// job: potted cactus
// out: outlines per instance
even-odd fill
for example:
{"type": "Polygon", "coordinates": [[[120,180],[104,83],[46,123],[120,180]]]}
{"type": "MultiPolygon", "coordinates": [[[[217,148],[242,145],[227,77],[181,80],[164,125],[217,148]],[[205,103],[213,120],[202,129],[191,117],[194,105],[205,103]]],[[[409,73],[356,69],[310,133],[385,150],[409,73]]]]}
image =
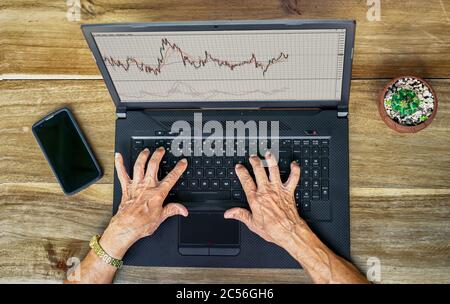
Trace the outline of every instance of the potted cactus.
{"type": "Polygon", "coordinates": [[[435,93],[431,86],[424,80],[420,78],[412,76],[404,76],[392,80],[383,90],[380,95],[378,106],[380,114],[384,122],[390,127],[398,132],[407,133],[417,132],[429,125],[436,115],[438,101],[435,93]]]}

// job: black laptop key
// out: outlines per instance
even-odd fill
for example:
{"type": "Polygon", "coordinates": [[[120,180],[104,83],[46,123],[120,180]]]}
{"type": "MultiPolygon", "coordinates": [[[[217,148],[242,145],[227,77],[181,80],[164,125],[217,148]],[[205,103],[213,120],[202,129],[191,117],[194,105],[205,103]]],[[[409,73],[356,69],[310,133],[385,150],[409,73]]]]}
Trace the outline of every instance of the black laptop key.
{"type": "Polygon", "coordinates": [[[194,171],[194,173],[195,177],[199,178],[203,177],[203,169],[201,168],[196,168],[194,171]]]}
{"type": "Polygon", "coordinates": [[[239,164],[244,165],[245,161],[245,157],[235,157],[234,160],[235,164],[239,164]]]}
{"type": "Polygon", "coordinates": [[[202,159],[199,157],[194,157],[192,160],[192,164],[197,167],[202,165],[202,159]]]}
{"type": "Polygon", "coordinates": [[[328,159],[322,159],[322,163],[321,167],[322,171],[322,178],[328,178],[329,176],[329,170],[328,159]]]}
{"type": "Polygon", "coordinates": [[[178,158],[173,157],[172,159],[171,157],[169,163],[174,167],[178,162],[178,161],[182,159],[178,158]]]}
{"type": "Polygon", "coordinates": [[[189,178],[193,176],[193,172],[192,169],[188,168],[187,168],[184,173],[184,176],[189,178]]]}
{"type": "Polygon", "coordinates": [[[216,169],[216,177],[221,178],[227,177],[226,176],[226,170],[223,168],[220,168],[216,169]]]}
{"type": "Polygon", "coordinates": [[[187,181],[188,180],[182,179],[181,178],[178,182],[178,184],[177,188],[181,190],[184,190],[188,188],[187,181]]]}
{"type": "Polygon", "coordinates": [[[231,185],[232,189],[242,189],[242,187],[240,181],[236,178],[235,178],[231,180],[231,185]]]}
{"type": "Polygon", "coordinates": [[[189,189],[193,189],[194,190],[199,188],[199,181],[196,179],[191,179],[187,181],[189,182],[188,183],[189,189]]]}
{"type": "Polygon", "coordinates": [[[322,200],[329,200],[329,190],[325,188],[322,188],[321,194],[322,196],[322,200]]]}
{"type": "Polygon", "coordinates": [[[301,166],[305,168],[309,168],[310,166],[310,159],[308,158],[302,158],[302,164],[301,166]]]}
{"type": "Polygon", "coordinates": [[[287,158],[280,158],[279,162],[278,163],[280,170],[281,170],[289,168],[290,164],[290,160],[287,158]]]}
{"type": "Polygon", "coordinates": [[[313,190],[312,193],[312,200],[319,200],[320,198],[320,192],[317,190],[313,190]]]}
{"type": "Polygon", "coordinates": [[[319,158],[313,158],[311,159],[312,167],[314,167],[318,168],[320,166],[320,162],[319,158]]]}
{"type": "Polygon", "coordinates": [[[221,180],[221,189],[222,189],[226,190],[231,188],[231,181],[228,179],[225,179],[221,180]]]}
{"type": "Polygon", "coordinates": [[[133,139],[132,144],[133,149],[139,150],[142,149],[143,144],[143,140],[141,139],[133,139]]]}
{"type": "Polygon", "coordinates": [[[169,158],[165,156],[165,158],[164,156],[160,163],[161,166],[168,166],[169,164],[169,158]]]}
{"type": "Polygon", "coordinates": [[[329,155],[329,148],[327,147],[323,147],[321,151],[322,151],[322,156],[324,157],[328,157],[329,155]]]}
{"type": "Polygon", "coordinates": [[[305,201],[302,202],[300,208],[301,206],[301,210],[304,211],[310,211],[311,209],[310,201],[305,200],[305,201]]]}
{"type": "Polygon", "coordinates": [[[218,157],[214,158],[214,165],[217,166],[222,166],[223,164],[223,158],[221,157],[218,157]]]}
{"type": "Polygon", "coordinates": [[[227,177],[232,178],[236,177],[236,173],[234,168],[228,168],[227,171],[227,177]]]}
{"type": "Polygon", "coordinates": [[[164,131],[160,130],[156,130],[158,131],[155,131],[155,136],[163,136],[164,135],[164,131]]]}
{"type": "Polygon", "coordinates": [[[315,168],[311,170],[312,174],[312,178],[320,178],[320,169],[316,168],[315,168]]]}
{"type": "Polygon", "coordinates": [[[216,179],[212,179],[214,180],[211,180],[211,188],[214,189],[219,189],[220,187],[220,180],[216,179]]]}
{"type": "Polygon", "coordinates": [[[177,191],[176,194],[177,199],[184,202],[195,202],[216,201],[220,201],[231,200],[231,195],[230,191],[177,191]]]}
{"type": "Polygon", "coordinates": [[[233,157],[225,157],[224,160],[223,165],[227,167],[234,167],[234,162],[233,157]]]}
{"type": "Polygon", "coordinates": [[[212,168],[206,168],[204,172],[205,177],[210,178],[216,177],[215,176],[215,170],[212,168]]]}
{"type": "Polygon", "coordinates": [[[280,142],[280,147],[290,147],[292,144],[292,140],[290,139],[282,139],[280,142]]]}
{"type": "Polygon", "coordinates": [[[203,189],[208,189],[209,187],[209,180],[205,179],[202,179],[200,182],[200,188],[203,189]]]}
{"type": "Polygon", "coordinates": [[[243,195],[242,191],[238,191],[234,190],[233,192],[232,190],[232,199],[236,200],[240,200],[238,201],[242,200],[243,196],[243,195]]]}
{"type": "Polygon", "coordinates": [[[321,151],[319,147],[314,147],[311,149],[311,153],[312,157],[320,157],[321,151]]]}
{"type": "Polygon", "coordinates": [[[302,188],[306,189],[309,189],[311,186],[311,182],[309,178],[303,178],[302,180],[301,178],[302,188]]]}
{"type": "Polygon", "coordinates": [[[309,200],[311,197],[311,191],[309,190],[303,190],[302,193],[302,199],[305,200],[309,200]]]}
{"type": "Polygon", "coordinates": [[[206,157],[208,158],[204,158],[203,161],[204,166],[211,166],[212,164],[212,158],[206,157]]]}
{"type": "Polygon", "coordinates": [[[313,179],[312,182],[312,188],[315,189],[319,189],[320,187],[320,181],[317,179],[313,179]]]}
{"type": "Polygon", "coordinates": [[[295,191],[295,200],[298,202],[300,202],[301,198],[301,190],[298,186],[295,191]]]}
{"type": "Polygon", "coordinates": [[[311,169],[310,169],[307,167],[302,166],[301,169],[301,178],[309,178],[311,173],[311,169]]]}

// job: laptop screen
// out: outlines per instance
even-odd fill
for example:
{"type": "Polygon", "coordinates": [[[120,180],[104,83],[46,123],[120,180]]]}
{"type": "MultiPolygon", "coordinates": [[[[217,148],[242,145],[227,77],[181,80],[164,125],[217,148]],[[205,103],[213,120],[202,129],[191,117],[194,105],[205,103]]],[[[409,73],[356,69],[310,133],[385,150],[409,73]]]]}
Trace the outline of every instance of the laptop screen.
{"type": "Polygon", "coordinates": [[[121,102],[168,102],[259,101],[337,101],[341,100],[346,29],[289,29],[285,30],[196,31],[144,32],[92,32],[93,37],[121,102]]]}

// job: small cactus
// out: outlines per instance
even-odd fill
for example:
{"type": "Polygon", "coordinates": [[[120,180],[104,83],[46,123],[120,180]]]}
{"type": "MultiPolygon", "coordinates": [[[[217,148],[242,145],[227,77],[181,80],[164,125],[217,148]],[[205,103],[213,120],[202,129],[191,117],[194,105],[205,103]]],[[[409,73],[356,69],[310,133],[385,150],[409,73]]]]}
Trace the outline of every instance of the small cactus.
{"type": "Polygon", "coordinates": [[[390,85],[387,89],[384,96],[384,107],[388,116],[400,125],[409,126],[414,126],[429,120],[434,110],[434,105],[435,97],[431,89],[422,80],[412,77],[406,77],[404,78],[400,78],[390,85]]]}
{"type": "Polygon", "coordinates": [[[396,92],[392,95],[391,99],[387,101],[392,108],[392,110],[398,113],[402,118],[415,113],[418,109],[422,101],[417,97],[417,94],[413,90],[401,88],[396,92]]]}

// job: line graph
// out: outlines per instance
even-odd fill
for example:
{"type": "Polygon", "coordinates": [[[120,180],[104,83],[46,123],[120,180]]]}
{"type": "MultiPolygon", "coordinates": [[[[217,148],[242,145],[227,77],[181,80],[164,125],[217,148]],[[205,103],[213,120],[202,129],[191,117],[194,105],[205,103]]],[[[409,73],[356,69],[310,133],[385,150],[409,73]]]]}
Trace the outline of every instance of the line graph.
{"type": "Polygon", "coordinates": [[[315,100],[339,100],[341,96],[344,52],[346,34],[345,29],[306,29],[304,30],[248,30],[226,31],[183,31],[161,32],[114,32],[92,33],[102,59],[121,102],[193,102],[218,101],[236,102],[250,100],[272,101],[315,100]]]}
{"type": "Polygon", "coordinates": [[[197,90],[192,86],[185,82],[174,82],[167,91],[163,92],[154,91],[146,90],[140,90],[133,95],[123,94],[123,98],[124,97],[135,99],[155,97],[162,98],[167,98],[178,95],[183,96],[187,96],[197,98],[201,98],[204,100],[210,100],[220,95],[226,96],[247,97],[253,95],[255,96],[255,98],[263,96],[271,96],[288,90],[288,87],[284,87],[265,90],[259,90],[259,89],[236,92],[232,92],[224,90],[217,89],[213,89],[201,92],[197,90]]]}
{"type": "Polygon", "coordinates": [[[163,68],[167,63],[169,59],[172,55],[177,54],[185,67],[189,65],[196,69],[198,69],[204,66],[210,62],[214,63],[219,67],[225,66],[232,71],[236,68],[246,65],[253,65],[257,69],[261,69],[263,77],[271,65],[282,62],[287,59],[288,59],[289,55],[282,52],[276,57],[271,58],[265,62],[257,60],[256,56],[253,52],[248,60],[240,61],[234,63],[228,60],[224,60],[216,57],[206,50],[204,52],[203,57],[198,57],[196,58],[183,50],[175,43],[170,41],[166,38],[162,38],[159,50],[160,55],[157,59],[157,63],[154,65],[147,64],[134,57],[127,57],[124,61],[110,56],[104,56],[103,60],[112,67],[119,67],[127,71],[133,66],[142,72],[150,73],[157,75],[161,73],[163,68]]]}

